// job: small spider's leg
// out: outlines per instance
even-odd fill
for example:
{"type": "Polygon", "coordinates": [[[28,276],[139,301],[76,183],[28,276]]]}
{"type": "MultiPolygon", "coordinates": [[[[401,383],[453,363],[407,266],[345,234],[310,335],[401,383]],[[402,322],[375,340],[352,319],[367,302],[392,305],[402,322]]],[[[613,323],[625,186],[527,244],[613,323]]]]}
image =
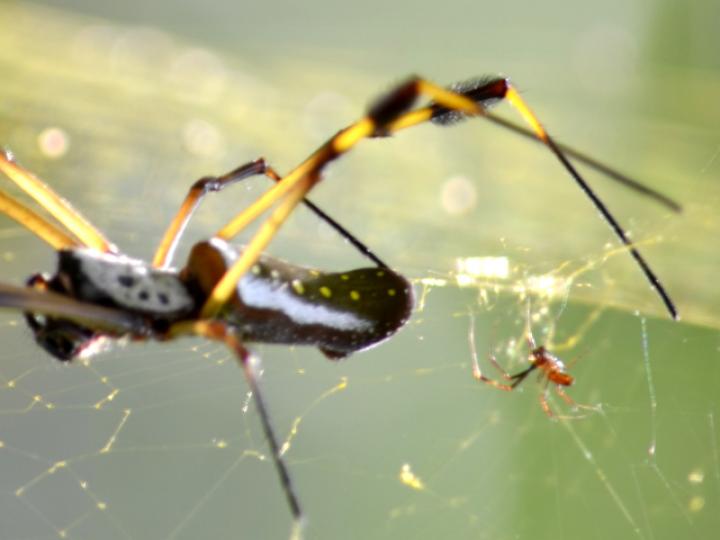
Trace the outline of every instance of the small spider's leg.
{"type": "Polygon", "coordinates": [[[553,418],[556,416],[552,411],[547,401],[548,397],[548,390],[546,386],[539,395],[539,399],[541,407],[548,417],[553,418]]]}
{"type": "Polygon", "coordinates": [[[534,351],[537,347],[533,334],[532,330],[532,326],[531,309],[530,299],[528,298],[526,305],[526,327],[525,332],[528,345],[530,352],[534,351]]]}
{"type": "Polygon", "coordinates": [[[35,200],[85,246],[104,252],[116,252],[117,248],[95,227],[76,210],[72,207],[70,203],[56,193],[47,185],[28,171],[14,162],[10,153],[0,148],[0,169],[26,193],[35,200]]]}
{"type": "Polygon", "coordinates": [[[218,321],[197,321],[176,323],[169,331],[168,338],[184,335],[195,335],[222,342],[235,353],[237,360],[243,370],[256,405],[263,429],[269,446],[273,461],[294,520],[296,529],[302,526],[302,519],[303,515],[298,497],[295,492],[288,469],[283,458],[272,426],[267,408],[261,393],[256,374],[256,368],[253,364],[257,361],[241,342],[230,326],[218,321]]]}
{"type": "Polygon", "coordinates": [[[571,407],[583,407],[578,404],[563,390],[561,385],[556,384],[555,389],[556,393],[571,407]]]}
{"type": "Polygon", "coordinates": [[[494,355],[489,355],[489,360],[499,373],[501,374],[502,378],[508,381],[515,381],[514,377],[509,374],[498,362],[494,355]]]}
{"type": "Polygon", "coordinates": [[[24,227],[54,248],[56,250],[79,246],[79,242],[65,233],[64,231],[31,209],[2,190],[0,190],[0,212],[15,220],[24,227]]]}
{"type": "MultiPolygon", "coordinates": [[[[563,390],[561,385],[555,385],[556,393],[570,406],[575,409],[580,409],[593,411],[598,412],[601,408],[601,406],[596,406],[579,403],[574,400],[563,390]]],[[[584,416],[573,416],[574,419],[578,418],[582,418],[584,416]]]]}
{"type": "MultiPolygon", "coordinates": [[[[512,391],[515,387],[512,385],[504,384],[489,378],[482,374],[478,365],[476,359],[473,365],[473,376],[476,380],[481,381],[501,390],[508,391],[512,391]]],[[[489,360],[500,373],[503,379],[510,381],[514,379],[504,370],[496,360],[494,356],[490,355],[489,360]]]]}
{"type": "Polygon", "coordinates": [[[21,287],[0,283],[0,308],[9,308],[16,309],[31,313],[66,318],[95,330],[121,335],[128,334],[141,335],[149,331],[145,321],[140,317],[124,311],[78,301],[67,296],[48,291],[37,290],[29,287],[21,287]]]}
{"type": "Polygon", "coordinates": [[[570,371],[575,365],[584,355],[584,354],[574,356],[570,361],[567,362],[565,369],[566,371],[570,371]]]}
{"type": "Polygon", "coordinates": [[[520,385],[530,373],[531,373],[538,367],[534,364],[532,364],[527,368],[520,372],[510,376],[510,378],[514,381],[511,386],[513,389],[520,385]]]}
{"type": "Polygon", "coordinates": [[[469,114],[481,114],[481,108],[470,99],[421,79],[413,77],[400,85],[373,105],[367,115],[335,135],[249,207],[235,217],[215,235],[228,241],[273,205],[278,205],[262,225],[240,256],[217,284],[202,309],[202,318],[209,318],[216,314],[232,295],[239,279],[254,263],[295,207],[320,180],[322,169],[329,163],[346,153],[362,140],[385,131],[388,124],[412,107],[418,96],[426,95],[441,105],[463,111],[469,114]]]}
{"type": "MultiPolygon", "coordinates": [[[[154,267],[163,268],[169,266],[180,238],[195,211],[207,193],[220,191],[226,187],[251,176],[262,174],[277,182],[281,180],[281,176],[261,157],[253,161],[245,164],[221,176],[201,178],[192,185],[178,212],[167,229],[154,255],[152,263],[154,267]]],[[[387,268],[386,264],[381,260],[363,243],[337,221],[326,213],[306,197],[302,202],[321,219],[327,223],[356,248],[363,255],[369,258],[379,266],[387,268]]]]}
{"type": "Polygon", "coordinates": [[[473,378],[478,381],[489,385],[497,389],[505,391],[511,391],[514,389],[512,386],[498,382],[498,381],[491,379],[487,377],[481,373],[473,370],[473,378]]]}
{"type": "MultiPolygon", "coordinates": [[[[616,236],[627,249],[638,265],[648,281],[661,298],[672,319],[679,319],[679,314],[673,302],[659,279],[641,254],[629,239],[626,232],[602,201],[570,162],[560,146],[551,138],[536,116],[507,79],[498,78],[488,81],[482,80],[456,85],[456,91],[478,102],[479,111],[470,115],[487,115],[486,108],[498,101],[504,99],[510,103],[530,126],[536,138],[545,144],[552,152],[610,226],[616,236]]],[[[415,110],[400,116],[387,126],[387,134],[429,120],[441,125],[453,124],[467,116],[453,107],[448,107],[443,103],[435,103],[429,107],[415,110]]]]}
{"type": "MultiPolygon", "coordinates": [[[[549,389],[548,385],[550,381],[548,379],[543,391],[540,395],[540,402],[541,406],[547,415],[551,418],[561,420],[576,420],[585,418],[585,414],[560,415],[553,413],[548,403],[548,397],[549,389]]],[[[575,410],[579,409],[597,411],[597,407],[587,405],[579,404],[572,399],[569,395],[562,390],[562,385],[554,384],[556,393],[566,402],[566,404],[575,410]]]]}
{"type": "MultiPolygon", "coordinates": [[[[472,362],[472,373],[475,380],[483,382],[501,390],[510,391],[513,389],[508,385],[500,383],[483,375],[479,365],[477,350],[475,342],[474,325],[474,316],[471,311],[470,316],[470,328],[468,336],[470,347],[472,362]]],[[[499,365],[492,356],[491,360],[504,375],[505,379],[509,379],[509,376],[499,365]]]]}

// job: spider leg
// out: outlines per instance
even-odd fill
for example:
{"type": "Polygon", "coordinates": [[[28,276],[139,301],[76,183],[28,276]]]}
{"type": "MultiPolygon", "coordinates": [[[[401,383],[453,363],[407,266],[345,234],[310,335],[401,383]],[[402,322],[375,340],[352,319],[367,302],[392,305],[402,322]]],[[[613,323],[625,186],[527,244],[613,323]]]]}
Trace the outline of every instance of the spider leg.
{"type": "MultiPolygon", "coordinates": [[[[193,214],[204,198],[210,192],[219,192],[225,188],[251,176],[262,174],[277,182],[281,180],[281,176],[261,157],[253,161],[245,164],[221,176],[201,178],[192,185],[181,206],[165,233],[154,255],[152,263],[154,267],[165,268],[169,265],[179,240],[183,233],[193,214]]],[[[387,268],[386,264],[375,255],[371,250],[344,227],[306,197],[302,202],[321,219],[327,223],[364,255],[381,267],[387,268]]]]}
{"type": "Polygon", "coordinates": [[[556,392],[569,406],[574,407],[579,407],[579,405],[562,389],[561,385],[555,385],[555,390],[556,392]]]}
{"type": "MultiPolygon", "coordinates": [[[[674,212],[682,211],[680,204],[671,198],[648,186],[589,156],[573,148],[561,143],[556,143],[559,148],[568,156],[609,178],[640,194],[650,198],[674,212]]],[[[443,125],[462,120],[462,116],[454,116],[452,122],[437,121],[436,118],[451,112],[447,109],[436,105],[414,110],[399,117],[388,129],[389,134],[429,121],[443,125]]],[[[486,111],[484,115],[489,121],[529,139],[540,142],[535,131],[522,126],[511,121],[486,111]]],[[[483,92],[482,86],[479,90],[475,91],[472,98],[486,106],[492,105],[498,99],[489,92],[483,92]]],[[[492,81],[488,86],[492,89],[492,81]]]]}
{"type": "MultiPolygon", "coordinates": [[[[548,390],[547,385],[545,389],[540,395],[540,400],[541,406],[549,418],[560,420],[578,420],[586,417],[588,414],[572,414],[568,415],[564,414],[557,414],[553,412],[548,403],[548,390]]],[[[599,408],[591,406],[576,403],[568,394],[563,391],[560,385],[555,385],[555,391],[568,405],[574,409],[579,409],[589,410],[597,412],[599,408]]]]}
{"type": "MultiPolygon", "coordinates": [[[[485,383],[501,390],[508,391],[512,391],[513,388],[509,385],[501,383],[487,377],[483,374],[479,365],[477,351],[475,342],[474,325],[474,316],[471,311],[469,317],[470,321],[470,325],[468,337],[470,347],[472,362],[472,374],[474,379],[485,383]]],[[[503,375],[506,380],[511,380],[511,379],[505,370],[498,364],[493,356],[490,356],[490,360],[503,375]]]]}
{"type": "MultiPolygon", "coordinates": [[[[507,79],[498,78],[487,81],[478,81],[457,85],[457,91],[480,104],[480,111],[473,114],[487,116],[486,108],[498,101],[504,99],[510,103],[530,126],[535,138],[545,144],[556,157],[606,221],[616,236],[627,249],[642,271],[646,279],[659,295],[669,313],[674,320],[680,318],[677,309],[664,287],[645,259],[629,239],[625,230],[568,159],[561,146],[551,138],[536,116],[507,79]]],[[[387,134],[430,120],[441,125],[451,125],[469,115],[458,114],[457,108],[448,106],[443,103],[435,103],[430,106],[401,115],[388,125],[386,129],[387,134]]],[[[493,115],[490,119],[500,125],[513,129],[493,115]]],[[[615,178],[622,175],[610,174],[615,178]]],[[[643,186],[640,190],[650,191],[643,186]]]]}
{"type": "MultiPolygon", "coordinates": [[[[606,164],[599,161],[573,148],[561,143],[556,142],[557,146],[568,156],[639,194],[646,196],[670,210],[677,213],[682,211],[680,204],[666,195],[620,172],[606,164]]],[[[526,138],[538,141],[535,132],[508,120],[488,112],[485,117],[492,122],[518,134],[526,138]]]]}
{"type": "Polygon", "coordinates": [[[256,405],[266,439],[270,448],[272,458],[295,523],[294,528],[301,528],[303,515],[299,501],[292,484],[291,478],[283,457],[272,426],[267,408],[261,393],[256,374],[256,370],[253,364],[257,361],[245,347],[229,325],[219,321],[178,322],[169,329],[167,337],[172,338],[181,335],[194,335],[217,341],[222,342],[235,353],[237,360],[243,370],[256,405]]]}
{"type": "Polygon", "coordinates": [[[47,185],[28,171],[14,162],[10,153],[0,148],[0,170],[4,173],[26,193],[36,201],[61,224],[79,240],[82,245],[104,252],[116,252],[117,248],[95,227],[78,212],[70,203],[55,192],[47,185]]]}
{"type": "MultiPolygon", "coordinates": [[[[511,386],[514,389],[522,383],[528,375],[534,371],[538,367],[534,364],[532,364],[527,368],[520,372],[510,376],[510,378],[514,381],[511,386]]],[[[542,372],[540,374],[542,377],[542,372]]]]}
{"type": "Polygon", "coordinates": [[[525,331],[527,343],[530,351],[534,351],[537,347],[533,334],[532,330],[532,326],[531,309],[530,299],[528,298],[526,309],[526,327],[525,331]]]}
{"type": "MultiPolygon", "coordinates": [[[[353,245],[361,254],[371,260],[380,268],[389,268],[387,264],[380,259],[366,244],[361,241],[341,224],[314,203],[309,198],[304,198],[302,202],[308,208],[322,220],[324,221],[347,241],[353,245]]],[[[282,177],[271,167],[268,165],[264,174],[276,182],[282,181],[282,177]]]]}
{"type": "Polygon", "coordinates": [[[158,268],[167,268],[174,254],[177,244],[192,216],[206,195],[210,192],[218,192],[226,187],[251,176],[265,173],[266,168],[265,161],[261,158],[245,164],[225,174],[217,177],[211,176],[201,178],[194,183],[189,190],[181,206],[168,227],[153,257],[152,266],[158,268]]]}
{"type": "MultiPolygon", "coordinates": [[[[556,392],[567,404],[575,409],[579,409],[588,410],[592,411],[597,412],[602,409],[600,404],[595,406],[586,404],[579,403],[574,400],[564,391],[560,385],[556,385],[556,392]]],[[[582,415],[580,416],[573,416],[573,418],[579,418],[583,417],[582,415]]]]}
{"type": "Polygon", "coordinates": [[[78,301],[69,297],[49,291],[43,291],[30,288],[0,283],[0,307],[16,309],[32,313],[65,318],[92,328],[98,331],[111,333],[117,335],[132,334],[139,336],[150,332],[144,320],[140,317],[124,311],[78,301]]]}
{"type": "Polygon", "coordinates": [[[545,412],[548,417],[552,418],[556,417],[549,405],[547,399],[548,389],[547,384],[543,387],[543,391],[539,395],[539,399],[541,408],[545,412]]]}
{"type": "Polygon", "coordinates": [[[273,205],[278,204],[248,244],[242,254],[219,281],[203,307],[201,314],[203,318],[209,318],[216,314],[232,295],[239,279],[254,263],[295,207],[320,180],[322,170],[327,164],[343,155],[365,138],[381,135],[391,122],[412,107],[418,96],[426,95],[443,106],[472,114],[481,114],[482,108],[470,99],[419,78],[412,78],[397,87],[373,105],[367,115],[335,135],[249,207],[240,213],[215,235],[228,241],[273,205]]]}
{"type": "Polygon", "coordinates": [[[31,209],[2,190],[0,190],[0,212],[15,220],[24,227],[57,250],[80,246],[79,242],[67,234],[61,229],[31,209]]]}
{"type": "Polygon", "coordinates": [[[508,381],[514,381],[514,377],[508,374],[508,373],[499,363],[496,359],[494,355],[490,355],[489,360],[498,371],[501,374],[502,378],[508,381]]]}
{"type": "Polygon", "coordinates": [[[512,391],[514,388],[510,385],[504,384],[497,381],[489,378],[484,375],[478,370],[473,369],[473,378],[478,381],[483,382],[491,386],[500,390],[507,391],[512,391]]]}

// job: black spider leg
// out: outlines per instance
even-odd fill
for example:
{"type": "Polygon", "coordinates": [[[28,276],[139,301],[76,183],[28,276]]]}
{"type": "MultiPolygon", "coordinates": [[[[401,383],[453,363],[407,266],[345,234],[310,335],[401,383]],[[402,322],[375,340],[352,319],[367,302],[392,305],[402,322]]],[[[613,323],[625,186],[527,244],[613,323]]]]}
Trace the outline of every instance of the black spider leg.
{"type": "MultiPolygon", "coordinates": [[[[564,154],[609,178],[634,191],[653,200],[674,212],[679,213],[683,210],[681,205],[670,197],[626,175],[588,155],[564,144],[556,142],[557,146],[561,149],[564,154]]],[[[542,143],[533,131],[492,113],[487,113],[485,118],[524,137],[542,143]]]]}
{"type": "Polygon", "coordinates": [[[283,492],[285,496],[293,518],[293,534],[290,538],[298,538],[304,524],[303,512],[290,475],[272,425],[269,412],[261,391],[255,366],[256,361],[253,356],[242,343],[236,331],[232,326],[220,321],[209,321],[191,321],[181,322],[171,327],[167,336],[169,338],[181,335],[194,335],[224,343],[235,355],[239,365],[243,370],[258,412],[264,434],[269,446],[273,464],[278,475],[283,492]]]}
{"type": "MultiPolygon", "coordinates": [[[[537,367],[535,364],[529,365],[529,367],[522,371],[513,375],[508,376],[514,382],[509,386],[513,389],[520,385],[537,367]]],[[[541,379],[544,373],[540,372],[541,379]]]]}
{"type": "MultiPolygon", "coordinates": [[[[152,264],[157,267],[166,267],[172,259],[175,249],[191,218],[206,195],[211,192],[218,192],[240,181],[256,175],[264,175],[277,182],[282,178],[262,157],[244,164],[221,176],[210,176],[201,178],[192,185],[182,204],[165,233],[155,253],[152,264]]],[[[309,199],[304,198],[303,203],[322,220],[324,221],[363,255],[382,268],[389,268],[370,248],[347,229],[309,199]]]]}
{"type": "MultiPolygon", "coordinates": [[[[673,319],[679,319],[678,311],[664,287],[645,259],[629,239],[624,229],[615,218],[604,203],[570,162],[561,149],[550,136],[507,79],[499,78],[490,80],[486,78],[457,84],[451,89],[477,102],[484,110],[501,99],[507,99],[531,125],[537,139],[545,143],[607,222],[616,236],[627,249],[638,265],[652,287],[656,290],[673,319]]],[[[438,125],[451,125],[468,116],[435,103],[432,107],[432,120],[438,125]]]]}

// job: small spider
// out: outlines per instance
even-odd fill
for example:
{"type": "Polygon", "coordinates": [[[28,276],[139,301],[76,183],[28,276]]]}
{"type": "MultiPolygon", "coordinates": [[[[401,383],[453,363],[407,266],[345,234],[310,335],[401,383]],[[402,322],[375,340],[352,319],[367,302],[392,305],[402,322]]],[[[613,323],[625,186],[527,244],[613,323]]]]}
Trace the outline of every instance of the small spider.
{"type": "Polygon", "coordinates": [[[543,389],[539,396],[541,408],[551,418],[556,417],[548,403],[547,396],[550,384],[553,384],[556,392],[568,405],[574,408],[592,409],[592,407],[576,403],[562,388],[571,386],[574,382],[574,377],[567,372],[566,367],[563,361],[549,352],[545,346],[536,344],[530,326],[530,321],[528,312],[528,324],[526,337],[529,351],[528,358],[529,367],[511,376],[497,361],[491,353],[489,360],[509,384],[505,384],[485,376],[482,372],[479,365],[475,342],[474,329],[474,318],[471,313],[470,322],[469,340],[472,359],[472,373],[475,380],[483,382],[495,388],[509,392],[515,390],[533,371],[538,370],[538,382],[544,381],[543,389]]]}

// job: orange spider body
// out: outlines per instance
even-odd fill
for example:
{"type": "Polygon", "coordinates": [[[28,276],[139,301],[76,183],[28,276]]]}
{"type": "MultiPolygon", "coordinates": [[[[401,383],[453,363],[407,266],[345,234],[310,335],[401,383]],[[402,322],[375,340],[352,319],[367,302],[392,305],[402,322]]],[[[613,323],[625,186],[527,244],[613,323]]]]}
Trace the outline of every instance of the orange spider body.
{"type": "Polygon", "coordinates": [[[533,349],[529,356],[529,362],[537,369],[541,370],[541,377],[545,377],[548,381],[560,386],[571,386],[574,382],[574,377],[565,371],[566,368],[564,362],[552,354],[542,345],[533,349]]]}
{"type": "Polygon", "coordinates": [[[575,407],[586,408],[586,406],[578,404],[564,392],[563,387],[570,387],[574,382],[574,377],[567,372],[563,361],[549,352],[545,346],[536,344],[529,326],[530,317],[528,312],[528,326],[527,341],[530,352],[528,356],[529,367],[511,376],[497,361],[494,356],[490,355],[490,361],[508,383],[503,383],[489,378],[482,373],[479,365],[475,343],[474,332],[474,319],[471,315],[469,338],[472,357],[472,372],[475,379],[501,390],[510,392],[514,390],[534,371],[538,371],[538,382],[545,381],[543,390],[539,397],[541,408],[551,418],[555,416],[550,407],[547,400],[548,387],[552,382],[556,392],[568,405],[575,407]]]}

